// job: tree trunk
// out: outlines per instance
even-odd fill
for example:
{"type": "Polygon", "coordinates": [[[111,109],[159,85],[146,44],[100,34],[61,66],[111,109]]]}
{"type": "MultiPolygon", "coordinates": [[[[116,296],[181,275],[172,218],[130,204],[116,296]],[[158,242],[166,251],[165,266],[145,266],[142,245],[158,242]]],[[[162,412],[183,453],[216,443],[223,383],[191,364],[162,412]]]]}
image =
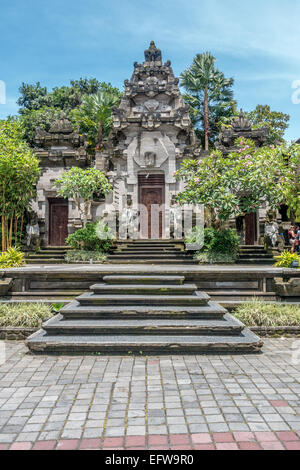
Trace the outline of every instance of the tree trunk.
{"type": "Polygon", "coordinates": [[[209,110],[208,93],[208,89],[206,86],[205,90],[204,99],[204,126],[205,146],[205,151],[208,151],[209,149],[209,110]]]}

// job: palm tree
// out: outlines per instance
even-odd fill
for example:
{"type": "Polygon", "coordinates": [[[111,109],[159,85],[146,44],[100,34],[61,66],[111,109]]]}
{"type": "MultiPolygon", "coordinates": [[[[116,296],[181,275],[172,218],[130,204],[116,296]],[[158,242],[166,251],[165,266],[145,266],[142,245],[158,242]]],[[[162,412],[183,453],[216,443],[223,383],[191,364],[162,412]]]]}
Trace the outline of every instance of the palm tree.
{"type": "MultiPolygon", "coordinates": [[[[210,113],[213,112],[217,115],[222,114],[222,106],[225,113],[224,105],[227,104],[225,107],[234,107],[232,87],[233,85],[233,79],[226,79],[223,73],[218,70],[215,66],[216,59],[208,52],[199,54],[194,58],[192,66],[181,74],[181,84],[190,95],[186,95],[186,99],[192,108],[192,117],[195,123],[200,120],[203,120],[204,137],[205,145],[205,150],[209,150],[210,122],[210,113]]],[[[233,114],[230,108],[231,116],[233,114]]]]}
{"type": "Polygon", "coordinates": [[[93,95],[86,95],[83,99],[81,106],[77,109],[74,110],[73,114],[75,122],[79,127],[81,132],[87,134],[90,147],[92,150],[101,148],[104,140],[108,135],[111,129],[113,121],[113,108],[119,105],[121,97],[121,93],[116,89],[111,87],[111,89],[104,89],[93,95]]]}

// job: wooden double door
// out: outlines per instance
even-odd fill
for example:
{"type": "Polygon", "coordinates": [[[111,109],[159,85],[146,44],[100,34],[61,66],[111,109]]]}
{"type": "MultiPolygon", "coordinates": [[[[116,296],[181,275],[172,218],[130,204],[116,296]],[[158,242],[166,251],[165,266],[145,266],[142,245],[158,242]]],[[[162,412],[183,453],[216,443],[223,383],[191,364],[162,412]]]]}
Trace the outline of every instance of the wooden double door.
{"type": "Polygon", "coordinates": [[[140,225],[140,230],[141,238],[150,239],[157,239],[162,238],[163,234],[164,214],[164,204],[165,184],[164,175],[150,175],[147,177],[144,175],[139,175],[139,183],[140,225]]]}
{"type": "Polygon", "coordinates": [[[68,236],[68,201],[64,199],[58,199],[54,198],[48,200],[49,204],[49,246],[65,246],[65,241],[68,236]]]}

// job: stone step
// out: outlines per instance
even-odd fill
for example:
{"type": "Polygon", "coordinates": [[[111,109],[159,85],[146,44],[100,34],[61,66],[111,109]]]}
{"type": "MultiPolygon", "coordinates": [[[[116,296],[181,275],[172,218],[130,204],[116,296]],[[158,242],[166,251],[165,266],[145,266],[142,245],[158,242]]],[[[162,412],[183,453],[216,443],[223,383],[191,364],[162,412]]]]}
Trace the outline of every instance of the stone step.
{"type": "Polygon", "coordinates": [[[141,319],[145,318],[150,319],[158,318],[159,319],[182,319],[186,318],[197,319],[220,319],[228,312],[224,308],[215,302],[210,301],[206,304],[198,306],[166,306],[165,304],[156,306],[152,305],[126,305],[120,306],[116,305],[110,306],[93,305],[85,306],[76,301],[74,301],[61,309],[60,313],[67,319],[90,319],[94,318],[103,319],[133,319],[137,318],[141,319]]]}
{"type": "Polygon", "coordinates": [[[260,258],[249,258],[247,259],[240,259],[236,260],[236,264],[258,264],[263,265],[261,264],[268,265],[272,265],[276,262],[272,259],[266,258],[268,259],[260,258]]]}
{"type": "Polygon", "coordinates": [[[239,258],[242,259],[249,259],[253,258],[260,259],[265,259],[270,258],[268,259],[273,259],[273,255],[268,253],[246,253],[248,254],[241,253],[240,255],[239,253],[239,258]]]}
{"type": "Polygon", "coordinates": [[[115,285],[95,284],[90,287],[90,290],[96,295],[100,294],[125,295],[154,295],[158,296],[173,295],[192,295],[196,292],[198,288],[195,284],[173,285],[143,285],[139,284],[135,285],[125,285],[123,284],[119,285],[115,285]]]}
{"type": "Polygon", "coordinates": [[[107,319],[88,319],[82,320],[78,319],[70,320],[65,320],[62,315],[58,315],[43,324],[43,329],[50,335],[133,335],[170,335],[174,334],[179,335],[228,335],[230,336],[240,334],[244,328],[244,325],[229,314],[226,314],[221,320],[185,319],[181,320],[171,318],[167,320],[155,319],[137,319],[133,320],[107,319]]]}
{"type": "Polygon", "coordinates": [[[138,264],[165,265],[190,265],[199,264],[198,260],[190,259],[160,259],[156,260],[150,259],[146,260],[140,259],[137,260],[133,259],[131,260],[121,259],[113,260],[115,259],[110,259],[105,263],[112,264],[126,264],[130,265],[134,264],[138,264]]]}
{"type": "Polygon", "coordinates": [[[167,284],[173,284],[182,285],[185,279],[185,276],[178,276],[146,275],[112,275],[103,277],[103,281],[108,284],[162,284],[160,283],[167,284]]]}
{"type": "Polygon", "coordinates": [[[159,305],[162,303],[167,306],[193,306],[206,305],[210,298],[205,292],[198,292],[193,295],[166,295],[162,298],[156,295],[147,295],[147,298],[143,295],[96,295],[92,293],[84,293],[76,299],[82,306],[97,305],[123,305],[127,306],[134,305],[159,305]]]}
{"type": "Polygon", "coordinates": [[[27,259],[29,258],[25,259],[26,264],[40,264],[45,266],[55,264],[65,264],[65,260],[63,259],[57,259],[53,258],[51,259],[39,258],[27,259]]]}
{"type": "Polygon", "coordinates": [[[42,252],[41,252],[37,254],[33,254],[26,256],[26,259],[32,259],[30,260],[41,259],[45,259],[43,260],[52,259],[64,259],[64,254],[45,254],[42,252]]]}
{"type": "Polygon", "coordinates": [[[174,254],[164,253],[154,254],[150,253],[132,254],[122,254],[124,253],[120,252],[109,255],[108,254],[108,259],[161,259],[180,259],[187,258],[187,259],[191,257],[192,256],[184,253],[178,253],[174,254]]]}
{"type": "Polygon", "coordinates": [[[184,251],[183,251],[179,249],[163,249],[165,248],[159,249],[154,248],[152,249],[125,249],[123,248],[119,250],[114,250],[112,253],[113,255],[118,254],[134,255],[139,254],[139,255],[150,254],[184,254],[184,251]]]}
{"type": "Polygon", "coordinates": [[[234,336],[226,336],[214,335],[210,336],[202,335],[178,336],[174,335],[128,335],[124,336],[112,335],[83,335],[73,336],[69,335],[52,336],[48,336],[45,331],[41,330],[27,339],[26,343],[30,350],[36,353],[45,353],[49,352],[58,353],[81,353],[126,354],[130,353],[161,354],[188,353],[186,354],[213,353],[232,353],[236,352],[245,353],[256,353],[260,351],[263,344],[260,338],[248,330],[244,330],[240,335],[234,336]]]}

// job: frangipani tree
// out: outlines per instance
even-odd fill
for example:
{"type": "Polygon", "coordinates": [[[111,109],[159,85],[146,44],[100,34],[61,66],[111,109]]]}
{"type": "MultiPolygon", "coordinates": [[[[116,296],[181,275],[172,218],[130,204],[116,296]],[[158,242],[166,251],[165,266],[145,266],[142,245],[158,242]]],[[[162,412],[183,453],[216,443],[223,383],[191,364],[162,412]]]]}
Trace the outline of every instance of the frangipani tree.
{"type": "Polygon", "coordinates": [[[12,246],[12,242],[17,243],[21,241],[25,211],[30,208],[30,204],[35,195],[35,186],[40,173],[39,166],[39,162],[28,145],[23,139],[23,129],[18,121],[9,120],[0,122],[0,205],[1,227],[2,251],[6,250],[12,246]]]}
{"type": "Polygon", "coordinates": [[[90,209],[91,202],[92,202],[95,195],[104,196],[112,190],[111,186],[104,173],[94,168],[83,169],[74,167],[64,173],[60,178],[55,181],[55,186],[58,190],[57,195],[66,198],[73,198],[81,215],[84,227],[86,226],[90,209]]]}
{"type": "MultiPolygon", "coordinates": [[[[236,142],[238,150],[225,157],[220,152],[215,151],[201,161],[191,160],[185,160],[176,174],[177,178],[185,180],[186,188],[178,197],[180,203],[202,204],[210,211],[212,224],[216,228],[222,228],[231,217],[242,215],[256,211],[266,201],[271,209],[275,209],[286,201],[292,182],[294,170],[290,168],[285,153],[284,148],[271,146],[257,149],[252,141],[239,138],[236,142]]],[[[299,162],[300,153],[296,151],[297,157],[299,162]]]]}

